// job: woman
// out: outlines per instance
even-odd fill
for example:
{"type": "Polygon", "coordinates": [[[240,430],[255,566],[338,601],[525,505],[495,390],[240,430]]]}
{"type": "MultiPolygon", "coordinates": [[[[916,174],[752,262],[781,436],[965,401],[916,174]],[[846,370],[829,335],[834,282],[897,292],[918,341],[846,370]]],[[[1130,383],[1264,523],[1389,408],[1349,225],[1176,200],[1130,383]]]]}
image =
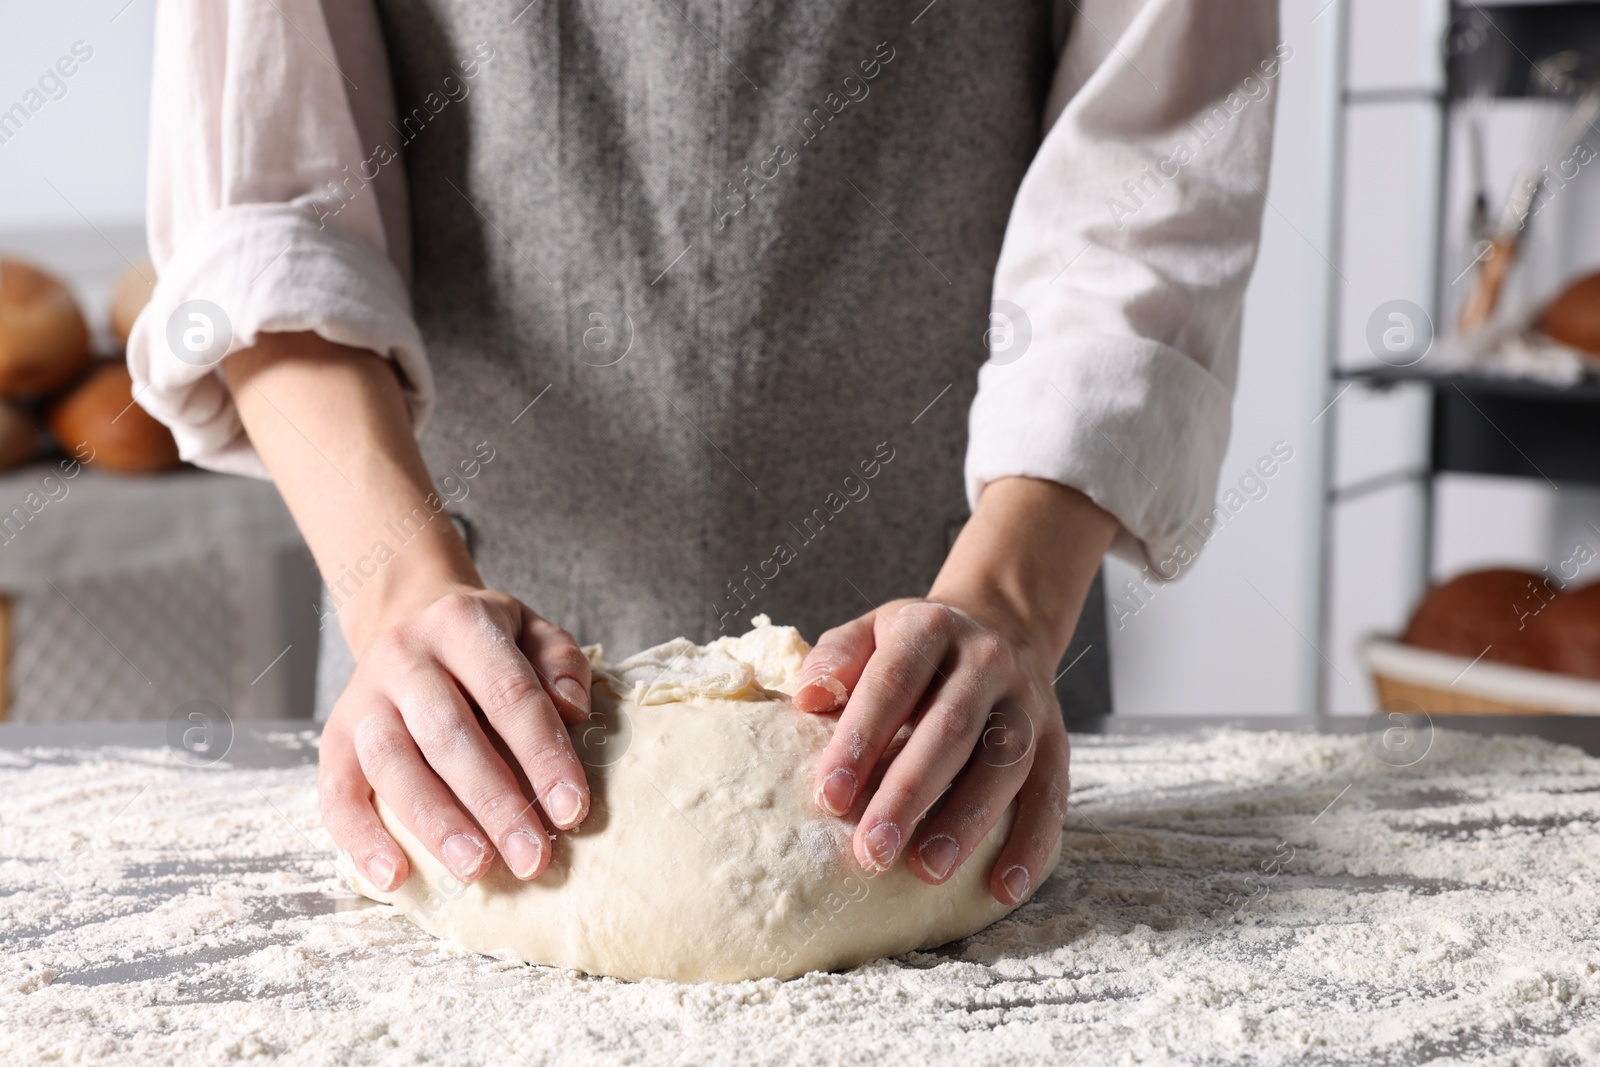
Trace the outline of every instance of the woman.
{"type": "Polygon", "coordinates": [[[150,220],[160,284],[129,345],[141,403],[173,427],[187,460],[276,480],[326,579],[325,676],[346,641],[356,663],[323,731],[319,790],[329,833],[378,887],[402,883],[408,863],[374,816],[374,791],[465,882],[482,876],[497,854],[518,877],[536,878],[551,859],[549,831],[579,826],[591,798],[564,728],[588,714],[590,673],[573,635],[621,649],[742,631],[758,611],[819,637],[796,706],[842,715],[816,776],[817,805],[835,818],[855,806],[897,729],[915,726],[861,815],[853,849],[864,868],[906,862],[925,882],[943,882],[1015,799],[1018,814],[989,882],[996,899],[1016,904],[1034,889],[1065,818],[1069,746],[1050,685],[1103,552],[1160,560],[1210,501],[1225,440],[1242,292],[1255,256],[1268,156],[1276,19],[1272,0],[1104,0],[892,5],[522,0],[461,6],[436,0],[167,0],[158,21],[150,220]],[[501,760],[473,708],[513,756],[501,760]]]}

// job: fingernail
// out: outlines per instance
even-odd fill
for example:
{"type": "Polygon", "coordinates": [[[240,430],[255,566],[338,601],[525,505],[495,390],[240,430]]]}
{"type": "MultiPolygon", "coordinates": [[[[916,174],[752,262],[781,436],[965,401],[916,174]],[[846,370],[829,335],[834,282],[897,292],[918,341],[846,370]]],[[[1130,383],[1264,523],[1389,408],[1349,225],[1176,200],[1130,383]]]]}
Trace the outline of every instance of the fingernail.
{"type": "Polygon", "coordinates": [[[562,829],[569,829],[582,818],[583,798],[579,790],[570,783],[563,782],[558,784],[551,790],[546,799],[546,808],[553,821],[562,829]]]}
{"type": "Polygon", "coordinates": [[[1025,866],[1015,865],[1006,870],[1002,875],[1001,880],[1012,899],[1012,904],[1020,904],[1027,894],[1031,883],[1031,877],[1025,866]]]}
{"type": "Polygon", "coordinates": [[[561,694],[563,698],[586,715],[590,712],[590,698],[588,693],[582,685],[574,679],[568,678],[561,678],[554,683],[555,689],[561,694]]]}
{"type": "Polygon", "coordinates": [[[880,871],[889,869],[893,864],[899,848],[901,837],[899,828],[893,822],[880,822],[869,831],[864,839],[865,847],[874,867],[880,871]]]}
{"type": "Polygon", "coordinates": [[[856,776],[847,768],[837,768],[826,777],[817,791],[815,799],[818,807],[835,816],[843,816],[849,811],[853,803],[856,789],[856,776]]]}
{"type": "Polygon", "coordinates": [[[824,669],[824,672],[806,681],[797,692],[797,697],[801,692],[816,691],[826,698],[827,703],[819,703],[814,710],[819,711],[832,711],[843,707],[848,702],[848,692],[843,684],[824,669]]]}
{"type": "Polygon", "coordinates": [[[501,849],[508,866],[517,877],[522,878],[530,877],[537,867],[542,856],[543,846],[542,839],[527,831],[519,830],[508,835],[501,849]]]}
{"type": "Polygon", "coordinates": [[[947,877],[956,862],[960,849],[958,842],[951,835],[941,833],[926,839],[920,846],[918,850],[919,859],[928,873],[941,881],[947,877]]]}
{"type": "Polygon", "coordinates": [[[450,836],[443,843],[441,851],[447,864],[458,878],[465,880],[472,878],[478,871],[482,864],[486,849],[483,843],[472,838],[465,834],[458,833],[450,836]]]}
{"type": "Polygon", "coordinates": [[[392,859],[382,852],[373,856],[366,861],[365,867],[368,881],[377,888],[386,891],[392,889],[397,873],[397,868],[392,859]]]}

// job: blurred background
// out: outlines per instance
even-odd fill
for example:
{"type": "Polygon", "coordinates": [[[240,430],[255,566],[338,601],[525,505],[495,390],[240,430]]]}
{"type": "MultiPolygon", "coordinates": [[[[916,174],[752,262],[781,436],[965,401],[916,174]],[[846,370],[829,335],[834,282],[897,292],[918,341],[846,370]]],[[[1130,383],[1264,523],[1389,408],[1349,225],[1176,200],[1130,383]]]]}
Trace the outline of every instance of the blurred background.
{"type": "MultiPolygon", "coordinates": [[[[1113,706],[1119,715],[1368,715],[1387,701],[1520,703],[1506,687],[1533,685],[1524,703],[1593,701],[1593,678],[1533,679],[1435,643],[1419,660],[1397,641],[1430,585],[1487,566],[1562,574],[1572,589],[1600,573],[1580,545],[1600,558],[1600,447],[1600,393],[1587,351],[1600,348],[1598,296],[1567,287],[1600,267],[1600,133],[1600,3],[1452,4],[1444,0],[1285,0],[1275,155],[1260,260],[1247,299],[1231,447],[1220,474],[1219,513],[1200,561],[1178,582],[1164,585],[1115,560],[1106,567],[1105,606],[1113,706]]],[[[8,32],[0,40],[0,253],[62,279],[83,311],[97,363],[28,387],[0,412],[0,707],[6,720],[165,718],[186,700],[207,699],[243,719],[310,715],[320,582],[272,487],[177,466],[160,429],[132,406],[117,333],[150,277],[143,237],[147,115],[155,0],[84,0],[70,5],[6,4],[8,32]],[[95,442],[95,459],[81,467],[51,437],[95,442]]],[[[47,284],[15,267],[6,287],[47,284]]]]}

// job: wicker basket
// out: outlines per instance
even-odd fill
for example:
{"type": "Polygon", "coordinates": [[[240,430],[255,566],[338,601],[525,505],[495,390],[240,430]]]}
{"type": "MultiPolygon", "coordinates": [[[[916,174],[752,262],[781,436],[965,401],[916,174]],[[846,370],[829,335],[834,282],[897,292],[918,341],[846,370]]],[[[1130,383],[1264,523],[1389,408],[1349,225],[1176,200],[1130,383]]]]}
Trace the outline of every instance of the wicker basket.
{"type": "Polygon", "coordinates": [[[1434,712],[1462,714],[1555,714],[1600,715],[1600,682],[1482,660],[1473,660],[1409,646],[1388,637],[1372,636],[1362,646],[1362,657],[1371,673],[1381,710],[1434,712]]]}

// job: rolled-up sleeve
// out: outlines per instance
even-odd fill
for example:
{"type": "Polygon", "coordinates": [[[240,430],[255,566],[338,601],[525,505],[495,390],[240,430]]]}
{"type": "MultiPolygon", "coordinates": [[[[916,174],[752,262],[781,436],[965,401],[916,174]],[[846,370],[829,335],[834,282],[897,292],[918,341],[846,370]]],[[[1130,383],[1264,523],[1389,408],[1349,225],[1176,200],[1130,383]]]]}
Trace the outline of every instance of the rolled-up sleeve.
{"type": "Polygon", "coordinates": [[[990,359],[980,372],[966,459],[967,493],[973,506],[986,483],[1015,474],[1047,479],[1078,489],[1120,520],[1114,552],[1139,564],[1166,562],[1191,523],[1210,512],[1229,431],[1243,293],[1255,260],[1265,199],[1273,114],[1282,66],[1293,54],[1277,41],[1277,0],[1081,0],[1067,6],[1072,18],[1052,89],[1045,137],[1016,198],[996,273],[990,359]]]}
{"type": "Polygon", "coordinates": [[[325,9],[320,0],[163,0],[158,13],[151,121],[148,239],[159,282],[128,338],[128,360],[139,404],[172,429],[183,458],[206,468],[265,477],[267,473],[246,435],[218,366],[226,354],[251,346],[263,332],[313,331],[329,341],[370,350],[395,362],[415,430],[420,432],[432,406],[433,384],[422,341],[412,316],[408,286],[409,242],[402,161],[389,146],[394,108],[380,28],[369,0],[341,0],[325,9]],[[198,345],[184,341],[189,328],[202,329],[198,345]]]}

